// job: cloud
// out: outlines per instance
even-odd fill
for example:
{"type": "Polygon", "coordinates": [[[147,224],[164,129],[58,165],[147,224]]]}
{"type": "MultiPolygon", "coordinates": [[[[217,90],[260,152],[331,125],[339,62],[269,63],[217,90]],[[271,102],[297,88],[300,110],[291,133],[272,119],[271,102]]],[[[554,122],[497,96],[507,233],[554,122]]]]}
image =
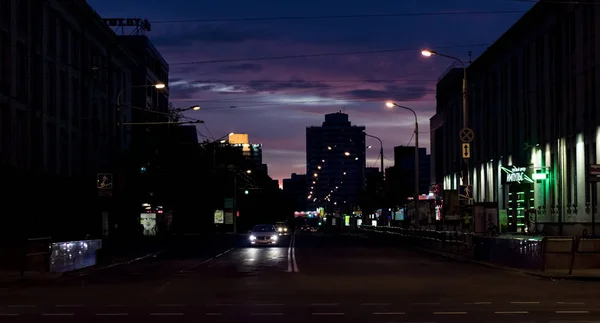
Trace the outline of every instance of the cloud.
{"type": "Polygon", "coordinates": [[[347,91],[340,93],[342,95],[361,100],[387,100],[392,99],[396,101],[406,101],[422,99],[434,91],[426,86],[406,86],[390,85],[392,84],[386,86],[382,89],[378,89],[366,88],[347,91]]]}
{"type": "Polygon", "coordinates": [[[300,80],[291,80],[289,81],[276,82],[268,81],[250,81],[247,87],[252,90],[250,91],[257,92],[278,92],[288,90],[300,89],[304,89],[325,90],[331,87],[327,84],[319,82],[315,82],[300,80]]]}
{"type": "Polygon", "coordinates": [[[241,43],[251,41],[257,41],[274,40],[279,37],[265,29],[249,28],[233,28],[232,26],[212,25],[199,25],[193,28],[189,28],[184,26],[179,30],[170,30],[158,36],[152,37],[153,43],[158,46],[191,46],[197,43],[225,44],[230,43],[241,43]]]}
{"type": "Polygon", "coordinates": [[[263,69],[262,65],[258,64],[250,63],[243,63],[241,64],[237,64],[224,66],[219,68],[218,71],[222,73],[234,74],[243,73],[249,72],[254,73],[262,71],[263,69]]]}

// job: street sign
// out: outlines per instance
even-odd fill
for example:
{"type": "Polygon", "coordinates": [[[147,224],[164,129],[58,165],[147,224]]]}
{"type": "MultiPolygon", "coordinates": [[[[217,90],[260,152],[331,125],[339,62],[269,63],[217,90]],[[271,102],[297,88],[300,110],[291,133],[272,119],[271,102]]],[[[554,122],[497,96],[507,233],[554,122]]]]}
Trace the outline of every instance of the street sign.
{"type": "Polygon", "coordinates": [[[464,159],[469,159],[471,155],[470,152],[470,144],[468,143],[463,143],[461,146],[461,154],[464,159]]]}
{"type": "Polygon", "coordinates": [[[473,141],[474,137],[474,133],[472,129],[466,127],[462,129],[461,129],[459,134],[460,138],[463,143],[469,143],[473,141]]]}
{"type": "Polygon", "coordinates": [[[460,185],[459,190],[459,200],[472,200],[473,198],[473,186],[471,185],[460,185]]]}
{"type": "Polygon", "coordinates": [[[100,189],[105,190],[109,190],[113,188],[113,174],[109,173],[98,173],[97,176],[97,188],[100,189]]]}

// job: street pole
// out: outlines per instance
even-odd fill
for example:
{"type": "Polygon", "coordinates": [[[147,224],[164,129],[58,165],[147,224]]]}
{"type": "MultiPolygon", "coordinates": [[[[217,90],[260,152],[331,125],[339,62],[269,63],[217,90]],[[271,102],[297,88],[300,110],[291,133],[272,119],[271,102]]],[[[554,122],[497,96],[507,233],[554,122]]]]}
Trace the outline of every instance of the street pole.
{"type": "Polygon", "coordinates": [[[415,129],[414,133],[415,137],[415,178],[414,189],[415,187],[414,196],[414,200],[415,214],[414,216],[415,220],[415,224],[418,225],[419,221],[419,214],[418,210],[419,204],[419,177],[420,179],[419,172],[419,150],[418,135],[419,131],[418,126],[418,120],[416,112],[412,109],[405,106],[399,105],[391,101],[386,102],[386,106],[390,108],[395,107],[401,108],[409,111],[413,113],[415,122],[415,129]]]}
{"type": "MultiPolygon", "coordinates": [[[[467,129],[468,125],[468,115],[467,113],[468,109],[467,74],[467,68],[461,60],[457,60],[462,63],[463,67],[463,71],[462,94],[462,101],[463,123],[463,129],[467,129]]],[[[469,158],[463,158],[466,165],[465,185],[470,185],[469,162],[469,158]]]]}
{"type": "Polygon", "coordinates": [[[237,175],[235,172],[231,172],[233,173],[233,186],[234,190],[233,195],[233,233],[237,235],[237,175]]]}
{"type": "Polygon", "coordinates": [[[419,189],[420,185],[419,180],[420,179],[419,172],[419,157],[418,124],[416,114],[415,115],[415,199],[414,199],[416,223],[418,226],[420,220],[419,203],[419,189]]]}

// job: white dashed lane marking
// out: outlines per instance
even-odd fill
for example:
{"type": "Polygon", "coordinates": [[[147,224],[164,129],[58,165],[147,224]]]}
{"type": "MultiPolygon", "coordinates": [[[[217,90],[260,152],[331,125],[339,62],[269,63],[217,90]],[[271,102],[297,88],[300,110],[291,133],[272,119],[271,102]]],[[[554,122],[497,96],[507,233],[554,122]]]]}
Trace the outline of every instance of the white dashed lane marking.
{"type": "Polygon", "coordinates": [[[561,311],[556,311],[557,314],[587,314],[591,313],[589,311],[581,310],[563,310],[561,311]]]}
{"type": "Polygon", "coordinates": [[[534,304],[540,304],[540,302],[538,301],[513,301],[509,303],[514,304],[529,304],[527,305],[534,304]]]}
{"type": "Polygon", "coordinates": [[[375,315],[404,315],[407,313],[403,312],[375,312],[371,314],[375,315]]]}
{"type": "Polygon", "coordinates": [[[491,302],[472,302],[468,303],[463,303],[466,305],[490,305],[493,303],[491,302]]]}
{"type": "Polygon", "coordinates": [[[457,311],[455,312],[433,312],[434,315],[463,315],[467,314],[467,312],[457,311]]]}
{"type": "Polygon", "coordinates": [[[0,316],[19,316],[19,314],[17,313],[0,313],[0,316]]]}

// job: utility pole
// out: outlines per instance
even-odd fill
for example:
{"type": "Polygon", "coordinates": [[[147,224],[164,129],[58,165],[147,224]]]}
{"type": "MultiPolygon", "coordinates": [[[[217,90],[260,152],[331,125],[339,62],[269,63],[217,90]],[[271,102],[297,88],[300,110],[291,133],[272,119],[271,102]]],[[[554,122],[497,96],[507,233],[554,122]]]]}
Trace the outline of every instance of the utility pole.
{"type": "Polygon", "coordinates": [[[237,235],[237,175],[234,170],[232,173],[233,175],[233,233],[237,235]]]}

